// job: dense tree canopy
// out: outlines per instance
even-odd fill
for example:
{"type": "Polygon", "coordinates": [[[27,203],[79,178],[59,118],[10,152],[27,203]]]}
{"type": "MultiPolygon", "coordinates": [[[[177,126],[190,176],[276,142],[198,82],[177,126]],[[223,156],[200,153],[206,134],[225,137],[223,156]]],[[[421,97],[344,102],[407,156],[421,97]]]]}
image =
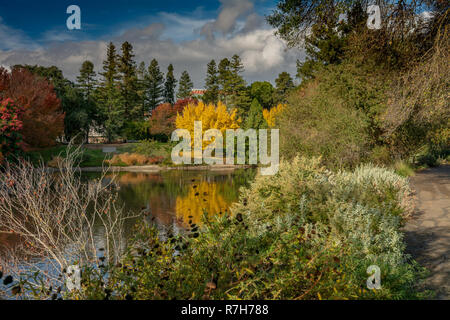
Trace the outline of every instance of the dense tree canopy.
{"type": "Polygon", "coordinates": [[[287,99],[288,94],[295,86],[292,78],[290,74],[286,72],[282,72],[275,81],[276,85],[276,88],[274,94],[274,100],[275,104],[281,103],[285,103],[287,99]]]}
{"type": "Polygon", "coordinates": [[[17,155],[21,150],[20,144],[22,140],[21,132],[23,128],[23,123],[21,119],[23,114],[23,108],[17,106],[13,100],[9,98],[0,100],[0,167],[5,158],[7,159],[17,155]]]}
{"type": "Polygon", "coordinates": [[[64,114],[61,105],[61,101],[57,96],[53,86],[45,79],[31,73],[27,69],[16,67],[10,72],[3,68],[0,68],[0,95],[5,99],[10,98],[20,107],[24,109],[22,133],[27,144],[34,147],[44,147],[51,146],[56,144],[56,138],[63,134],[64,126],[64,114]]]}
{"type": "MultiPolygon", "coordinates": [[[[252,83],[250,91],[251,92],[251,96],[252,98],[257,100],[263,108],[270,109],[273,105],[274,93],[274,89],[271,83],[264,81],[266,82],[256,82],[252,83]]],[[[253,100],[252,104],[252,106],[254,102],[253,100]]]]}

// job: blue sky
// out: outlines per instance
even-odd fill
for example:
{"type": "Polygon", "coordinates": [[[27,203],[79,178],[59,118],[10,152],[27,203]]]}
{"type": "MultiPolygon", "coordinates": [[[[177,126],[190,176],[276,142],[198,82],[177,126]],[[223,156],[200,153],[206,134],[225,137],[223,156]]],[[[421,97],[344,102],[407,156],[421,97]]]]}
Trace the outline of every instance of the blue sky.
{"type": "Polygon", "coordinates": [[[157,58],[163,70],[172,62],[178,75],[185,69],[190,73],[197,87],[202,87],[206,63],[212,59],[219,59],[236,53],[241,55],[247,70],[245,76],[249,81],[260,80],[274,81],[279,72],[287,71],[295,74],[295,60],[303,54],[286,49],[283,42],[274,36],[273,31],[264,20],[264,15],[269,14],[276,4],[276,0],[165,0],[161,1],[143,0],[53,0],[17,0],[0,2],[0,65],[7,66],[19,63],[50,65],[56,65],[62,69],[67,77],[74,79],[83,60],[89,59],[100,69],[106,43],[112,41],[119,46],[124,41],[130,41],[135,48],[136,60],[148,63],[153,58],[157,58]],[[66,12],[67,7],[74,4],[81,8],[82,30],[67,30],[66,21],[69,16],[66,12]]]}
{"type": "MultiPolygon", "coordinates": [[[[117,32],[126,26],[141,25],[147,22],[156,22],[161,20],[159,17],[161,13],[175,13],[181,16],[192,16],[202,20],[216,15],[221,5],[220,1],[210,0],[198,0],[194,1],[172,0],[157,1],[151,0],[76,0],[15,0],[0,2],[0,15],[3,19],[3,23],[11,27],[22,31],[36,41],[45,41],[47,32],[56,31],[63,33],[74,34],[65,28],[65,22],[68,16],[65,11],[69,5],[78,5],[82,11],[83,31],[78,32],[91,39],[100,38],[117,32]]],[[[268,13],[277,3],[273,0],[255,1],[255,11],[263,15],[268,13]]]]}

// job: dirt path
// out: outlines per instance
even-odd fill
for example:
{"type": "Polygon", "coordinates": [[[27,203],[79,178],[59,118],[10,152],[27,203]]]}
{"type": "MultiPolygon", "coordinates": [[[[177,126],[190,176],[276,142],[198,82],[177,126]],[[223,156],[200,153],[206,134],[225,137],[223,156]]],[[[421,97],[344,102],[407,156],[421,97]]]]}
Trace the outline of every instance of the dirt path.
{"type": "Polygon", "coordinates": [[[426,267],[430,271],[430,275],[425,284],[426,288],[436,291],[436,299],[450,299],[450,262],[449,258],[450,254],[450,164],[436,168],[430,169],[417,173],[411,180],[411,186],[415,190],[417,198],[417,209],[415,214],[405,227],[408,251],[421,265],[426,267]]]}

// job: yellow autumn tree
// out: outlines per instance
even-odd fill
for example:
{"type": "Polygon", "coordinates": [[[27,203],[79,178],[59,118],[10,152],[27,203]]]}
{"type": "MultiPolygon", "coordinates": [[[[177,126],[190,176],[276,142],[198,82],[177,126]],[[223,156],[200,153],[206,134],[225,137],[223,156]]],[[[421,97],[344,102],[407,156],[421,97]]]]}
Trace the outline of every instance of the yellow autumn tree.
{"type": "MultiPolygon", "coordinates": [[[[226,105],[220,102],[216,106],[213,104],[206,104],[201,102],[196,105],[190,104],[185,108],[182,114],[178,114],[176,120],[176,125],[177,129],[185,129],[189,131],[192,137],[194,137],[194,121],[202,121],[202,136],[208,129],[219,129],[225,138],[225,131],[228,129],[236,129],[240,128],[241,120],[237,115],[237,110],[235,109],[228,111],[226,105]]],[[[207,147],[210,142],[203,142],[203,150],[207,147]]],[[[192,138],[191,144],[195,143],[192,138]]]]}
{"type": "Polygon", "coordinates": [[[275,127],[276,123],[276,121],[279,116],[283,111],[286,105],[280,104],[279,105],[269,110],[265,109],[263,111],[263,116],[267,123],[270,128],[271,128],[275,127]]]}

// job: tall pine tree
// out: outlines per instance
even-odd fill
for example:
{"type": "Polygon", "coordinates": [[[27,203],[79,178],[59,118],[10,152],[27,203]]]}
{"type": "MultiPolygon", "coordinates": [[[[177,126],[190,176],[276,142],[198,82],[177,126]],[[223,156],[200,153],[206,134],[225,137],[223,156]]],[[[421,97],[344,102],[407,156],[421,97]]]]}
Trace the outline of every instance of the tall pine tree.
{"type": "Polygon", "coordinates": [[[90,61],[84,61],[80,70],[80,74],[77,78],[78,86],[81,90],[82,91],[85,98],[87,98],[91,97],[96,85],[96,73],[94,70],[94,64],[90,61]]]}
{"type": "Polygon", "coordinates": [[[134,60],[133,47],[129,42],[124,42],[122,45],[122,54],[119,60],[120,84],[122,99],[124,106],[125,119],[128,121],[132,121],[137,120],[144,117],[143,116],[144,111],[140,107],[139,103],[138,88],[138,80],[137,75],[136,64],[134,60]]]}
{"type": "Polygon", "coordinates": [[[231,75],[230,66],[230,60],[227,58],[223,58],[220,62],[218,66],[218,73],[219,95],[219,100],[223,102],[228,105],[228,99],[232,93],[231,91],[230,82],[231,75]]]}
{"type": "Polygon", "coordinates": [[[147,111],[146,104],[146,84],[147,74],[148,72],[146,68],[145,62],[141,62],[138,67],[137,70],[138,91],[137,91],[139,98],[139,105],[141,109],[145,113],[146,109],[147,111]]]}
{"type": "Polygon", "coordinates": [[[203,99],[205,103],[210,103],[217,104],[219,97],[219,90],[218,73],[217,66],[215,60],[212,60],[208,63],[207,68],[207,74],[205,82],[205,87],[206,91],[203,99]]]}
{"type": "Polygon", "coordinates": [[[179,81],[179,87],[177,95],[178,100],[179,99],[185,99],[190,97],[193,89],[193,83],[187,71],[183,71],[183,72],[179,81]]]}
{"type": "Polygon", "coordinates": [[[115,45],[111,42],[108,46],[106,59],[103,63],[103,72],[101,73],[102,79],[100,86],[97,91],[100,112],[101,114],[101,122],[108,142],[112,142],[118,135],[123,126],[124,116],[124,111],[122,98],[119,85],[120,75],[118,69],[118,54],[117,56],[115,45]]]}
{"type": "Polygon", "coordinates": [[[67,138],[72,137],[68,132],[68,128],[73,126],[81,128],[79,129],[84,135],[84,141],[88,142],[90,128],[93,121],[98,121],[99,117],[96,102],[93,96],[97,84],[96,77],[96,73],[94,70],[94,64],[90,61],[84,61],[80,70],[80,74],[77,78],[78,85],[77,86],[82,98],[79,98],[77,92],[74,88],[68,89],[65,95],[65,100],[68,104],[69,100],[74,105],[78,104],[84,106],[80,108],[73,114],[66,112],[65,125],[67,138]],[[70,121],[71,126],[66,124],[70,121]],[[78,102],[82,99],[81,103],[78,102]]]}
{"type": "Polygon", "coordinates": [[[274,102],[275,104],[282,103],[286,103],[287,96],[291,89],[292,90],[295,86],[293,80],[290,74],[286,72],[282,72],[275,81],[276,85],[276,89],[274,95],[274,102]]]}
{"type": "Polygon", "coordinates": [[[174,68],[172,64],[168,65],[168,70],[166,76],[164,92],[164,102],[169,103],[173,105],[175,102],[175,90],[177,82],[174,75],[174,68]]]}
{"type": "Polygon", "coordinates": [[[150,64],[148,70],[145,83],[146,85],[146,98],[148,111],[152,111],[163,101],[164,97],[164,77],[160,70],[159,65],[156,59],[153,59],[150,64]]]}
{"type": "Polygon", "coordinates": [[[245,81],[241,74],[244,72],[244,67],[242,63],[241,59],[238,55],[234,55],[230,63],[230,71],[229,86],[231,94],[230,107],[237,108],[242,116],[248,111],[250,104],[250,94],[245,81]]]}

